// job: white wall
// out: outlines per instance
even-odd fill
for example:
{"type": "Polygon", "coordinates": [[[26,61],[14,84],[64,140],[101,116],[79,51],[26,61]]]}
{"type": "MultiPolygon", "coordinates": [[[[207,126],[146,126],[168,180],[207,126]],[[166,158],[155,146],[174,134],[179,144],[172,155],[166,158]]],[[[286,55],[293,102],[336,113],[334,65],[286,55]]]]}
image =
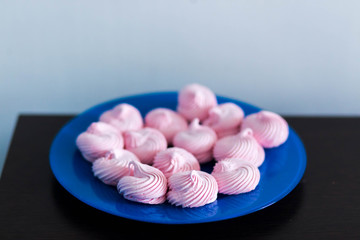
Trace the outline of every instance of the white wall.
{"type": "Polygon", "coordinates": [[[282,114],[295,115],[360,115],[360,13],[360,1],[352,0],[312,0],[308,1],[240,0],[159,0],[77,1],[0,1],[0,171],[18,113],[78,113],[100,102],[125,95],[143,92],[163,90],[176,90],[190,82],[197,82],[207,85],[218,94],[238,98],[282,114]]]}

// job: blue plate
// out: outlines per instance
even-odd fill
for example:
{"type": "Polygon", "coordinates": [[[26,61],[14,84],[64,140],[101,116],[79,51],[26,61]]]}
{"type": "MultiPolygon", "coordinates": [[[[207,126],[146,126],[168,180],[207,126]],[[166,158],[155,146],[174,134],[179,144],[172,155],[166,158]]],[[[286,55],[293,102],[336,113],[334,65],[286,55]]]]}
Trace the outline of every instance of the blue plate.
{"type": "MultiPolygon", "coordinates": [[[[92,123],[98,120],[100,114],[120,103],[127,103],[137,107],[143,116],[149,111],[157,107],[165,107],[175,110],[177,103],[177,92],[162,92],[138,95],[121,98],[100,104],[77,116],[64,126],[53,141],[50,152],[50,164],[54,175],[61,185],[75,197],[87,204],[102,211],[125,218],[148,222],[171,224],[185,224],[217,221],[242,216],[262,209],[280,200],[293,190],[303,176],[306,166],[306,155],[304,147],[300,139],[290,126],[289,139],[279,147],[265,150],[266,158],[260,169],[261,177],[260,183],[254,191],[244,194],[230,196],[219,194],[216,202],[197,208],[184,208],[172,206],[168,203],[157,205],[149,205],[128,201],[118,194],[116,188],[104,184],[93,176],[90,163],[83,159],[75,144],[76,137],[92,123]]],[[[240,106],[244,111],[246,115],[259,111],[259,108],[241,101],[219,96],[217,98],[219,103],[232,102],[240,106]]],[[[210,172],[214,163],[209,163],[202,166],[202,170],[210,172]]]]}

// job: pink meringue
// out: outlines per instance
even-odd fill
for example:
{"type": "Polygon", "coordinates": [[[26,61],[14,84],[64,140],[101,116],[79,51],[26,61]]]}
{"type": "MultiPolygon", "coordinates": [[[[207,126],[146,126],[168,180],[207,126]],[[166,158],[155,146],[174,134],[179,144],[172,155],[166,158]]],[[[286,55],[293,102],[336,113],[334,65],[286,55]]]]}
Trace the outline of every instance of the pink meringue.
{"type": "Polygon", "coordinates": [[[242,129],[251,128],[253,131],[254,136],[263,147],[268,148],[276,147],[282,144],[287,140],[289,133],[289,128],[287,123],[285,119],[284,119],[279,115],[275,113],[268,111],[260,111],[260,112],[248,115],[244,120],[242,124],[242,129]]]}
{"type": "Polygon", "coordinates": [[[134,176],[125,176],[120,179],[117,185],[117,190],[124,198],[132,201],[150,204],[160,204],[166,201],[167,184],[167,180],[164,174],[159,170],[153,167],[136,161],[131,161],[128,167],[133,167],[134,171],[134,176]]]}
{"type": "Polygon", "coordinates": [[[113,109],[106,111],[100,116],[99,121],[108,123],[112,125],[122,132],[127,131],[138,130],[142,128],[143,126],[143,120],[141,115],[139,111],[134,106],[124,103],[123,103],[114,107],[113,109]]]}
{"type": "Polygon", "coordinates": [[[189,121],[193,120],[195,118],[199,118],[201,121],[208,117],[208,111],[213,107],[217,105],[217,100],[215,94],[208,88],[204,86],[197,84],[191,84],[186,86],[179,92],[178,99],[178,104],[177,111],[182,115],[189,121]]]}
{"type": "Polygon", "coordinates": [[[204,125],[212,128],[217,134],[219,138],[221,138],[230,135],[234,135],[239,132],[239,128],[242,121],[244,117],[244,111],[237,105],[231,102],[227,103],[221,104],[210,109],[208,118],[203,122],[204,125]]]}
{"type": "Polygon", "coordinates": [[[227,194],[230,195],[244,193],[254,190],[259,183],[260,179],[260,172],[258,168],[250,162],[239,159],[225,159],[216,163],[213,170],[211,174],[216,180],[219,188],[219,193],[227,194]]]}
{"type": "Polygon", "coordinates": [[[124,145],[124,141],[122,136],[117,129],[110,125],[106,123],[102,122],[94,122],[89,126],[87,130],[79,135],[76,140],[76,144],[85,159],[92,162],[101,157],[102,157],[109,151],[117,149],[123,149],[124,145]]]}
{"type": "Polygon", "coordinates": [[[125,143],[125,148],[133,153],[139,158],[142,163],[147,164],[152,164],[155,156],[157,153],[167,148],[167,144],[166,140],[164,136],[161,132],[157,130],[152,128],[147,127],[136,131],[128,131],[123,134],[125,143]]]}
{"type": "Polygon", "coordinates": [[[173,174],[168,180],[169,187],[169,191],[167,195],[167,198],[170,203],[177,206],[188,207],[199,207],[209,203],[213,202],[217,199],[218,187],[217,183],[214,177],[207,173],[202,171],[190,170],[192,171],[181,172],[173,174]]]}
{"type": "Polygon", "coordinates": [[[157,154],[154,159],[153,166],[157,168],[162,171],[167,178],[168,178],[175,173],[193,170],[200,170],[200,165],[196,158],[190,153],[184,149],[175,147],[169,148],[158,153],[157,154]]]}
{"type": "Polygon", "coordinates": [[[211,161],[212,157],[212,150],[215,143],[217,139],[216,133],[209,127],[200,125],[199,119],[195,118],[191,123],[188,129],[177,134],[174,136],[173,143],[175,147],[183,148],[191,153],[198,159],[199,163],[205,163],[211,161]]]}
{"type": "Polygon", "coordinates": [[[94,176],[99,178],[103,182],[106,184],[116,186],[119,180],[124,176],[133,175],[133,169],[128,167],[131,161],[135,161],[140,162],[136,155],[126,150],[120,149],[116,149],[116,150],[108,152],[105,156],[96,160],[93,164],[92,169],[94,176]]]}
{"type": "Polygon", "coordinates": [[[237,158],[248,161],[252,163],[258,168],[263,162],[265,158],[265,152],[263,148],[257,141],[254,137],[251,129],[247,128],[242,131],[236,135],[230,136],[225,137],[217,141],[214,147],[213,153],[216,160],[220,161],[226,158],[237,158]]]}
{"type": "Polygon", "coordinates": [[[187,122],[181,115],[174,111],[169,109],[163,108],[156,108],[148,113],[145,117],[145,123],[147,127],[151,127],[156,129],[163,133],[168,143],[172,143],[172,140],[176,133],[186,130],[188,125],[187,122]]]}

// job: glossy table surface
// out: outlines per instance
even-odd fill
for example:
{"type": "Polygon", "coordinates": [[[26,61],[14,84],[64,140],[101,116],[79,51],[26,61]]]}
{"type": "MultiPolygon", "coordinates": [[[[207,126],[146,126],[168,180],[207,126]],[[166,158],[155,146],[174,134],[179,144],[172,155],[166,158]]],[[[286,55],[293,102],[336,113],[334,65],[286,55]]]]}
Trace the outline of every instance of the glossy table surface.
{"type": "Polygon", "coordinates": [[[303,140],[307,153],[307,168],[304,176],[300,183],[288,196],[271,206],[257,212],[241,217],[217,222],[185,225],[167,225],[139,222],[113,216],[90,207],[73,197],[56,181],[50,169],[48,156],[51,143],[60,128],[74,116],[21,115],[18,120],[0,182],[0,239],[106,239],[110,238],[125,239],[167,239],[176,237],[183,239],[330,239],[360,239],[360,174],[360,149],[358,139],[360,135],[360,118],[289,117],[285,118],[303,140]]]}

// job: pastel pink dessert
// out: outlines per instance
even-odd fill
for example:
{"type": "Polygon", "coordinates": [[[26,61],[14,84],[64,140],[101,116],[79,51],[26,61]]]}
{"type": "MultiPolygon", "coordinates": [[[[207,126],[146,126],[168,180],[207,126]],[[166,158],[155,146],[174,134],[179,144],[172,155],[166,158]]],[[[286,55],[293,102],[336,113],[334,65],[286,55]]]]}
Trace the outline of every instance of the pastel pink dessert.
{"type": "Polygon", "coordinates": [[[209,110],[213,107],[217,105],[217,100],[215,94],[208,88],[204,86],[197,84],[190,84],[181,89],[178,96],[178,104],[177,111],[188,120],[190,121],[198,117],[201,121],[207,118],[209,110]]]}
{"type": "Polygon", "coordinates": [[[213,176],[205,172],[201,171],[191,170],[192,171],[181,172],[173,174],[168,180],[169,190],[167,197],[168,201],[173,205],[192,208],[193,207],[198,207],[203,206],[206,204],[214,202],[217,198],[218,188],[217,182],[213,176]]]}
{"type": "Polygon", "coordinates": [[[216,163],[213,170],[211,174],[216,180],[219,188],[219,193],[227,194],[230,195],[244,193],[254,190],[259,183],[260,179],[260,174],[259,170],[256,166],[251,163],[247,161],[243,161],[240,159],[225,159],[216,163]]]}
{"type": "Polygon", "coordinates": [[[149,204],[160,204],[166,201],[167,183],[167,179],[163,173],[159,170],[153,167],[136,161],[132,161],[129,165],[129,169],[133,167],[134,171],[133,176],[125,176],[120,179],[117,185],[117,189],[120,194],[126,199],[132,201],[144,203],[149,204]]]}
{"type": "Polygon", "coordinates": [[[76,144],[82,155],[88,161],[92,162],[101,157],[105,156],[106,153],[112,150],[119,149],[123,149],[124,145],[124,141],[122,136],[120,132],[115,128],[107,123],[101,122],[93,122],[87,129],[87,130],[79,135],[76,140],[76,144]]]}
{"type": "Polygon", "coordinates": [[[175,136],[173,140],[173,145],[176,147],[182,148],[188,151],[194,155],[200,163],[204,163],[208,162],[212,160],[212,150],[217,138],[215,131],[209,127],[200,125],[199,119],[195,118],[190,124],[188,129],[177,134],[175,136]]]}
{"type": "Polygon", "coordinates": [[[216,142],[213,152],[214,157],[218,162],[226,158],[238,158],[253,163],[258,168],[263,162],[265,158],[265,152],[263,148],[257,141],[254,137],[251,129],[247,128],[242,131],[236,135],[230,136],[225,137],[216,142]]]}
{"type": "Polygon", "coordinates": [[[236,135],[239,131],[240,125],[244,117],[244,113],[242,109],[237,105],[233,103],[224,103],[210,109],[208,118],[203,122],[203,124],[212,128],[217,134],[219,139],[220,138],[231,135],[236,135]]]}
{"type": "Polygon", "coordinates": [[[147,164],[152,164],[155,156],[157,153],[167,148],[167,142],[164,136],[161,132],[157,130],[152,128],[147,127],[136,131],[128,131],[123,134],[125,143],[125,148],[133,153],[139,158],[142,163],[147,164]]]}
{"type": "Polygon", "coordinates": [[[169,148],[158,153],[157,154],[154,159],[153,166],[157,168],[162,171],[167,178],[168,178],[175,173],[193,170],[200,170],[200,166],[198,160],[189,152],[182,148],[172,147],[174,148],[169,148]]]}
{"type": "Polygon", "coordinates": [[[279,146],[284,143],[287,139],[289,134],[289,128],[287,123],[285,119],[284,119],[279,115],[275,113],[268,111],[260,111],[260,112],[248,115],[244,120],[242,124],[242,129],[251,128],[253,131],[254,136],[261,145],[266,148],[271,148],[279,146]]]}
{"type": "Polygon", "coordinates": [[[131,105],[124,103],[123,103],[114,107],[113,109],[106,111],[100,116],[99,121],[104,122],[105,122],[112,125],[122,132],[127,131],[138,130],[142,128],[143,126],[143,120],[141,115],[137,108],[131,105]]]}
{"type": "Polygon", "coordinates": [[[186,130],[188,126],[188,124],[184,117],[181,116],[181,115],[174,111],[170,109],[162,108],[156,108],[148,113],[145,118],[145,123],[147,127],[155,128],[156,129],[163,133],[168,143],[172,143],[172,140],[176,133],[186,130]]]}
{"type": "Polygon", "coordinates": [[[129,151],[122,149],[117,149],[107,153],[105,156],[94,161],[92,168],[95,177],[99,178],[103,182],[106,184],[116,186],[119,180],[124,176],[133,175],[133,169],[129,167],[129,162],[134,161],[141,162],[134,154],[129,151]]]}

